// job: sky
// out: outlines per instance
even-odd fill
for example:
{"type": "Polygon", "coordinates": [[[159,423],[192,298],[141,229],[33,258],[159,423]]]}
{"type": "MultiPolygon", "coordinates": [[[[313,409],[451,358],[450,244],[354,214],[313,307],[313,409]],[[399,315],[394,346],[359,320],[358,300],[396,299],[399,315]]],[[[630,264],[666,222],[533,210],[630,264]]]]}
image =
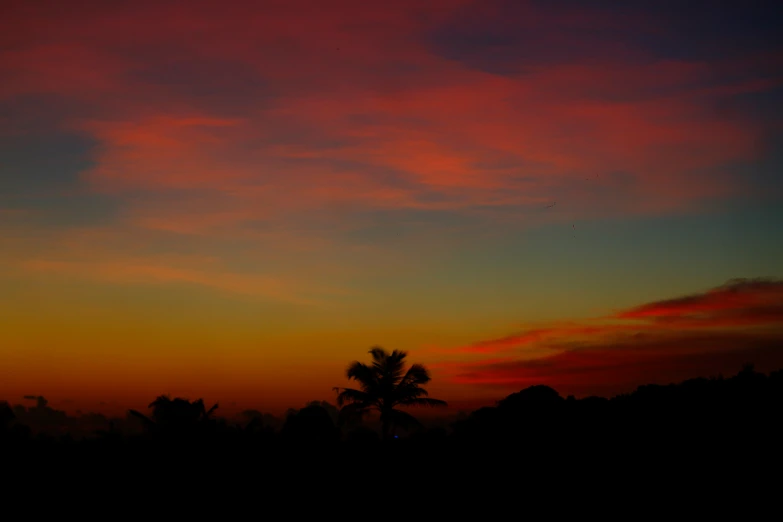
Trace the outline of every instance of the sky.
{"type": "Polygon", "coordinates": [[[766,371],[783,367],[783,10],[780,2],[463,0],[363,2],[353,0],[37,2],[10,0],[0,6],[0,396],[12,402],[37,394],[64,410],[111,411],[143,407],[161,393],[220,402],[222,411],[254,408],[277,413],[313,400],[334,400],[333,386],[346,386],[345,367],[375,346],[403,350],[432,371],[431,394],[458,409],[488,404],[528,385],[545,384],[577,397],[630,392],[636,385],[737,372],[746,361],[766,371]]]}

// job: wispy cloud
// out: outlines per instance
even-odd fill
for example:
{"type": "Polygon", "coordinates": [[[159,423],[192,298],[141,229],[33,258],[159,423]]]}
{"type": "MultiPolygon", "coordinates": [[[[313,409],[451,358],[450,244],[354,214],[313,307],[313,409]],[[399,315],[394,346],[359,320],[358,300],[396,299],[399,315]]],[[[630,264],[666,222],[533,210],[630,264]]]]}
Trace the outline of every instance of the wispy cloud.
{"type": "Polygon", "coordinates": [[[779,349],[783,333],[779,331],[774,333],[750,334],[726,332],[703,333],[698,335],[688,332],[677,335],[632,336],[581,343],[578,348],[563,346],[561,351],[546,356],[530,359],[509,359],[501,362],[486,364],[482,362],[466,363],[442,371],[451,371],[453,383],[513,391],[535,384],[549,385],[564,393],[581,395],[622,393],[630,391],[638,385],[657,382],[663,384],[697,376],[709,376],[734,373],[744,364],[749,362],[766,371],[783,366],[783,354],[779,349]]]}
{"type": "Polygon", "coordinates": [[[783,282],[764,279],[738,279],[704,293],[650,303],[618,313],[618,319],[635,319],[657,323],[670,324],[674,326],[684,324],[691,327],[706,326],[724,326],[766,324],[783,324],[783,282]]]}
{"type": "Polygon", "coordinates": [[[649,380],[666,381],[698,375],[735,371],[741,363],[751,361],[763,366],[783,365],[783,282],[771,279],[736,279],[706,292],[649,303],[581,324],[577,322],[530,330],[453,349],[450,353],[483,354],[493,360],[474,359],[470,362],[444,362],[439,366],[457,383],[510,389],[533,384],[546,384],[583,394],[600,390],[621,391],[649,380]]]}
{"type": "Polygon", "coordinates": [[[201,1],[185,18],[171,4],[104,7],[55,15],[31,6],[14,12],[5,25],[20,44],[0,57],[4,79],[0,101],[55,93],[85,109],[63,115],[65,128],[89,134],[97,142],[83,177],[95,192],[122,197],[127,213],[140,226],[185,230],[216,222],[235,226],[300,212],[316,216],[333,210],[414,209],[461,211],[487,207],[510,208],[558,200],[577,215],[682,212],[744,189],[744,179],[717,173],[726,164],[757,159],[762,128],[752,119],[711,109],[738,95],[779,88],[783,79],[772,72],[781,60],[774,52],[751,49],[741,56],[714,57],[709,63],[690,57],[660,56],[635,34],[660,35],[668,30],[664,22],[638,12],[619,14],[583,7],[546,8],[527,3],[513,8],[502,1],[483,8],[475,2],[397,3],[392,7],[339,2],[326,9],[309,0],[286,5],[225,8],[201,1]],[[151,198],[175,195],[187,205],[156,206],[139,203],[139,191],[151,198]],[[498,55],[498,44],[519,69],[494,70],[487,60],[498,55]],[[588,29],[599,27],[612,31],[619,43],[610,49],[588,29]],[[533,55],[519,33],[535,35],[547,50],[533,55]],[[499,32],[502,42],[492,44],[485,28],[499,32]],[[43,36],[35,40],[21,38],[25,30],[35,30],[43,36]],[[145,24],[145,41],[138,41],[138,23],[145,24]],[[585,53],[557,53],[563,49],[585,49],[585,53]]]}
{"type": "Polygon", "coordinates": [[[225,271],[214,265],[211,270],[196,269],[162,264],[153,260],[135,260],[104,262],[80,262],[37,260],[31,260],[25,263],[25,268],[29,271],[44,273],[63,274],[68,276],[115,283],[140,283],[144,284],[181,283],[196,285],[234,294],[260,297],[302,305],[314,305],[323,302],[318,298],[312,297],[320,292],[334,294],[343,292],[334,288],[309,287],[298,282],[277,277],[254,274],[239,274],[225,271]]]}

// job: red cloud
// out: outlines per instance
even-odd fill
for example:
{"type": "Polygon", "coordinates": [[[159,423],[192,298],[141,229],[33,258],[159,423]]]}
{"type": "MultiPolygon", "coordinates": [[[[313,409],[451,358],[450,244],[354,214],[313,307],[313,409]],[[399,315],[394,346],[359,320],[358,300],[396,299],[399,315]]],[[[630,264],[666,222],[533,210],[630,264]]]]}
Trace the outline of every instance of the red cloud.
{"type": "Polygon", "coordinates": [[[472,385],[512,391],[538,384],[545,384],[553,387],[563,394],[588,395],[610,395],[632,391],[637,386],[650,383],[666,384],[693,377],[736,373],[744,363],[752,362],[763,372],[783,367],[783,352],[780,348],[783,338],[783,331],[776,335],[762,336],[717,333],[710,335],[673,335],[650,339],[629,339],[624,342],[587,344],[578,350],[569,350],[550,356],[529,360],[520,360],[491,364],[474,363],[466,364],[459,370],[452,370],[452,382],[462,385],[472,385]]]}
{"type": "Polygon", "coordinates": [[[545,344],[550,340],[589,335],[602,334],[629,329],[627,325],[604,325],[595,326],[585,326],[577,325],[563,326],[535,329],[501,338],[482,341],[461,348],[462,351],[480,353],[493,353],[502,352],[533,345],[545,344]]]}
{"type": "MultiPolygon", "coordinates": [[[[172,230],[190,230],[212,222],[234,225],[293,212],[335,207],[455,210],[540,204],[557,198],[575,213],[661,213],[737,193],[743,180],[715,176],[712,168],[757,157],[761,129],[755,122],[707,109],[734,93],[762,91],[780,85],[780,77],[763,73],[781,62],[779,56],[718,61],[662,61],[609,49],[594,53],[597,59],[547,62],[543,55],[522,74],[493,75],[434,52],[426,37],[471,2],[415,2],[375,3],[302,1],[265,6],[196,2],[185,11],[173,3],[115,5],[101,4],[59,12],[25,4],[14,9],[1,27],[15,46],[0,56],[0,101],[11,102],[18,96],[52,94],[89,106],[87,121],[66,121],[70,128],[89,133],[98,143],[92,156],[95,166],[83,174],[92,189],[130,195],[142,190],[158,195],[178,191],[183,198],[204,190],[185,207],[142,205],[129,197],[127,214],[139,226],[165,226],[172,230]],[[621,171],[625,184],[603,181],[621,171]]],[[[560,27],[616,27],[630,24],[655,34],[651,23],[582,9],[559,13],[528,7],[518,23],[529,29],[552,23],[560,27]]],[[[565,33],[558,33],[559,45],[581,46],[565,33]]],[[[497,12],[480,12],[496,21],[497,12]]]]}
{"type": "Polygon", "coordinates": [[[455,383],[497,387],[512,389],[534,384],[547,384],[576,394],[615,393],[646,382],[666,382],[708,373],[733,372],[744,362],[753,362],[771,369],[783,365],[783,282],[769,279],[737,279],[703,293],[646,304],[588,324],[572,324],[536,329],[498,339],[479,342],[457,350],[465,352],[505,354],[505,358],[442,366],[455,383]]]}
{"type": "Polygon", "coordinates": [[[639,319],[662,322],[695,322],[723,324],[746,323],[750,324],[757,323],[763,324],[783,322],[783,282],[760,279],[738,279],[704,293],[646,304],[617,314],[618,319],[639,319]]]}

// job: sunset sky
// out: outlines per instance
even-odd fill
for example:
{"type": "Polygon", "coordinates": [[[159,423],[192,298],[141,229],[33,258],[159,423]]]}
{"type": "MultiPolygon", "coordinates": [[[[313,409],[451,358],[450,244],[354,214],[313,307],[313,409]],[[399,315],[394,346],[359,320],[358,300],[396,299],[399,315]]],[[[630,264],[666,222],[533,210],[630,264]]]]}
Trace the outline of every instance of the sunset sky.
{"type": "Polygon", "coordinates": [[[220,402],[224,414],[248,407],[278,413],[311,400],[334,400],[333,386],[347,386],[343,371],[352,360],[367,360],[371,345],[403,350],[432,370],[431,396],[452,402],[451,411],[486,404],[532,384],[549,384],[565,395],[617,394],[647,383],[737,372],[745,361],[764,371],[783,367],[783,9],[780,1],[397,0],[393,2],[341,0],[229,1],[4,1],[0,7],[0,399],[22,403],[22,395],[44,395],[57,409],[113,412],[145,405],[161,393],[220,402]]]}

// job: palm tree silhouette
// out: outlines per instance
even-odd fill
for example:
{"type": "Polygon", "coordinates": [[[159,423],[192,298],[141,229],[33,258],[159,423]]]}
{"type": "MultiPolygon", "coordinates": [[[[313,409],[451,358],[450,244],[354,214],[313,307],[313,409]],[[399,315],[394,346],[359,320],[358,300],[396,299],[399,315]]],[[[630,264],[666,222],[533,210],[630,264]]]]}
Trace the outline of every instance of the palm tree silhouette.
{"type": "Polygon", "coordinates": [[[420,426],[419,420],[409,414],[394,407],[399,406],[447,406],[445,401],[429,398],[427,391],[420,386],[426,384],[431,380],[428,370],[421,364],[413,364],[405,371],[406,352],[395,350],[390,354],[381,347],[374,347],[369,351],[373,361],[371,366],[354,360],[346,371],[347,378],[358,381],[360,389],[342,388],[337,387],[333,390],[338,393],[337,402],[342,408],[340,413],[343,419],[354,416],[360,417],[372,410],[379,411],[382,428],[382,436],[385,441],[389,439],[393,429],[399,426],[405,428],[412,426],[420,426]]]}

